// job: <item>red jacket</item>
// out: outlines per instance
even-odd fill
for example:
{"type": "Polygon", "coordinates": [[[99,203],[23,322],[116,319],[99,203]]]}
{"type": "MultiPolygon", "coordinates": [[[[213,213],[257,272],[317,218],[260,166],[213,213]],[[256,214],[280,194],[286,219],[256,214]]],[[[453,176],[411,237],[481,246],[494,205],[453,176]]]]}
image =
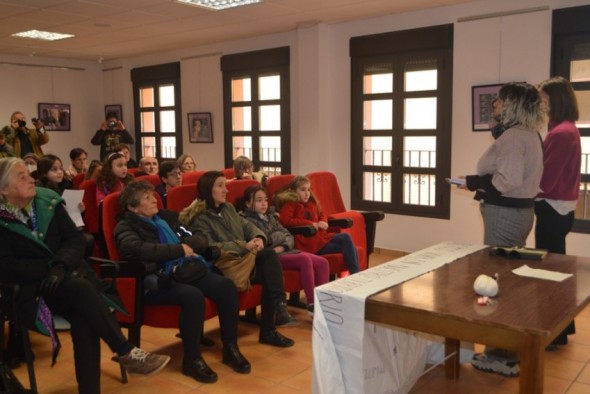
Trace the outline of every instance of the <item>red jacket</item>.
{"type": "MultiPolygon", "coordinates": [[[[310,200],[307,204],[291,201],[285,203],[280,210],[280,223],[287,228],[291,227],[312,225],[320,221],[327,221],[327,216],[320,212],[315,202],[310,200]]],[[[333,235],[325,230],[318,229],[317,233],[313,236],[307,237],[303,235],[295,235],[295,248],[305,252],[316,253],[325,245],[329,242],[333,235]]]]}

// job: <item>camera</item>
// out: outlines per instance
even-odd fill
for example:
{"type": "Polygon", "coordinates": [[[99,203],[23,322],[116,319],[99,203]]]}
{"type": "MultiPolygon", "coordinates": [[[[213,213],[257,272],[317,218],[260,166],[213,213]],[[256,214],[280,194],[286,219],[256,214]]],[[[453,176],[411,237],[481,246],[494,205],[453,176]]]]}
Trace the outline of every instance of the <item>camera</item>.
{"type": "Polygon", "coordinates": [[[111,122],[107,122],[109,123],[107,124],[109,129],[114,129],[116,127],[117,123],[118,122],[113,121],[109,121],[111,122]]]}
{"type": "Polygon", "coordinates": [[[35,123],[39,120],[37,118],[33,118],[30,120],[34,123],[35,123]]]}

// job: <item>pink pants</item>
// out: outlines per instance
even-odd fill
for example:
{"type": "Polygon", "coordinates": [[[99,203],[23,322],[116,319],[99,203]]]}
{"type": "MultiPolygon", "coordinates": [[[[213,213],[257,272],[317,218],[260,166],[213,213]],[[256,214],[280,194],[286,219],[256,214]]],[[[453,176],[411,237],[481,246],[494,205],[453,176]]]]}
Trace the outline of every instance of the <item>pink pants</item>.
{"type": "Polygon", "coordinates": [[[308,304],[314,304],[314,287],[328,282],[329,278],[329,264],[327,259],[321,256],[305,252],[301,252],[299,253],[291,253],[280,255],[279,259],[282,265],[283,270],[297,270],[299,273],[303,288],[308,304]]]}

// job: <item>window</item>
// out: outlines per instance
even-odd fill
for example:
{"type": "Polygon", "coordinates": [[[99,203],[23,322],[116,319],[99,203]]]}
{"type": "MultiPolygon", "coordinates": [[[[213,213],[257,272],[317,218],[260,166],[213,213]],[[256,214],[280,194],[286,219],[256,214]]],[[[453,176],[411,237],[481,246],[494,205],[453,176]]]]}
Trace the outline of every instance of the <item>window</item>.
{"type": "Polygon", "coordinates": [[[174,159],[182,155],[182,127],[180,97],[180,62],[139,68],[131,70],[134,96],[134,110],[136,130],[136,157],[152,156],[157,158],[159,162],[165,159],[174,159]]]}
{"type": "Polygon", "coordinates": [[[247,156],[253,161],[255,170],[264,172],[269,175],[290,174],[290,134],[289,47],[281,48],[223,56],[221,60],[223,75],[224,103],[224,115],[225,167],[232,167],[233,161],[238,156],[247,156]]]}
{"type": "Polygon", "coordinates": [[[575,215],[573,231],[577,232],[590,233],[590,25],[587,24],[590,17],[590,6],[577,7],[555,10],[553,12],[553,38],[552,75],[560,75],[569,80],[572,84],[577,98],[580,115],[577,125],[581,135],[582,149],[582,161],[580,190],[575,215]]]}
{"type": "Polygon", "coordinates": [[[443,26],[352,38],[350,44],[352,63],[352,207],[356,209],[379,209],[389,213],[442,218],[449,218],[449,207],[450,189],[444,180],[450,173],[453,26],[443,26]]]}

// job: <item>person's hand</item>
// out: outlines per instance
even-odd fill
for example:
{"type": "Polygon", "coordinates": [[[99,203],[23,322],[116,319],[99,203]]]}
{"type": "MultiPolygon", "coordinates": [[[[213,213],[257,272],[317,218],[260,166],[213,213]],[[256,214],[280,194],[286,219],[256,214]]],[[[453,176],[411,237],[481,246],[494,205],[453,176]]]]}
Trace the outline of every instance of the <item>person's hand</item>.
{"type": "Polygon", "coordinates": [[[44,126],[43,122],[39,119],[34,119],[33,122],[32,122],[36,129],[39,130],[44,127],[44,126]]]}
{"type": "Polygon", "coordinates": [[[318,221],[318,228],[324,230],[328,229],[328,223],[324,221],[320,221],[319,223],[318,221]]]}
{"type": "Polygon", "coordinates": [[[42,296],[49,296],[54,294],[59,285],[62,281],[65,275],[65,266],[61,263],[57,263],[50,268],[45,277],[42,281],[40,285],[39,292],[42,296]]]}
{"type": "Polygon", "coordinates": [[[78,207],[81,213],[83,213],[85,210],[85,206],[83,202],[80,202],[78,205],[78,207]]]}
{"type": "Polygon", "coordinates": [[[316,230],[319,229],[319,223],[317,222],[313,222],[312,225],[316,230]]]}
{"type": "Polygon", "coordinates": [[[184,243],[182,243],[181,246],[182,246],[185,253],[185,256],[190,256],[195,255],[195,253],[193,249],[188,245],[184,243]]]}
{"type": "MultiPolygon", "coordinates": [[[[467,190],[468,190],[466,183],[458,185],[457,184],[458,189],[467,190]]],[[[459,176],[458,179],[465,179],[465,176],[459,176]]]]}
{"type": "Polygon", "coordinates": [[[262,250],[264,246],[263,240],[259,238],[255,238],[253,239],[247,243],[246,247],[250,250],[262,250]]]}
{"type": "Polygon", "coordinates": [[[121,122],[123,121],[118,121],[116,127],[116,129],[120,131],[125,130],[125,127],[123,123],[121,122]]]}
{"type": "Polygon", "coordinates": [[[277,246],[273,248],[276,253],[279,254],[285,252],[285,247],[281,245],[277,246]]]}
{"type": "Polygon", "coordinates": [[[100,129],[104,131],[106,131],[108,129],[108,125],[106,121],[103,121],[101,124],[101,125],[100,129]]]}

